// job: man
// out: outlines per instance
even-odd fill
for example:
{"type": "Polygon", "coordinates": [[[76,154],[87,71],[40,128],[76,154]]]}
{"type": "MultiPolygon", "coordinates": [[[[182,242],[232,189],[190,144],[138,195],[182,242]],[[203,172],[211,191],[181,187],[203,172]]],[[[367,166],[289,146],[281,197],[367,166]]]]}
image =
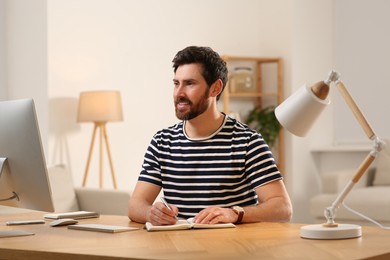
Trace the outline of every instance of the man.
{"type": "Polygon", "coordinates": [[[260,134],[217,110],[217,102],[227,82],[228,74],[226,64],[216,52],[207,47],[190,46],[178,52],[173,60],[174,76],[174,89],[173,94],[176,117],[182,121],[171,127],[160,131],[155,134],[145,154],[143,166],[138,182],[129,202],[128,217],[134,221],[144,223],[148,221],[155,225],[175,224],[177,217],[187,218],[194,217],[196,223],[229,223],[272,221],[284,222],[290,221],[292,214],[291,202],[271,152],[260,134]],[[162,190],[168,205],[154,201],[162,190]]]}

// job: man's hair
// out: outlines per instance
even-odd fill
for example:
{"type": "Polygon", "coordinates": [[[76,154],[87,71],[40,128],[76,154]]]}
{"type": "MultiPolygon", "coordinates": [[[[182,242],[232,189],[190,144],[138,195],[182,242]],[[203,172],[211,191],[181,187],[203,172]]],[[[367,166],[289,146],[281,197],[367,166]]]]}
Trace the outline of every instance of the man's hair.
{"type": "Polygon", "coordinates": [[[220,79],[222,80],[223,86],[221,93],[217,97],[218,101],[226,85],[228,78],[228,72],[226,62],[222,59],[218,53],[214,51],[209,47],[189,46],[182,50],[177,53],[173,60],[173,64],[174,72],[176,73],[177,68],[182,65],[196,63],[201,65],[203,69],[202,74],[209,87],[217,80],[220,79]]]}

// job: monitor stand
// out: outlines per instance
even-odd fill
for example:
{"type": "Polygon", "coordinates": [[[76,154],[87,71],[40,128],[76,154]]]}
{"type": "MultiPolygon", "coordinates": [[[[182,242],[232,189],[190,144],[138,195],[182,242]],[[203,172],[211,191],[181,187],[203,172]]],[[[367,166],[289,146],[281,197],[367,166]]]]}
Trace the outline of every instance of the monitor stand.
{"type": "MultiPolygon", "coordinates": [[[[7,161],[7,158],[5,157],[0,157],[0,178],[1,180],[1,176],[3,172],[3,169],[7,161]]],[[[0,198],[0,202],[5,201],[11,200],[15,199],[19,201],[19,197],[18,197],[17,193],[16,193],[13,191],[11,196],[7,198],[0,198]]]]}
{"type": "Polygon", "coordinates": [[[3,171],[3,168],[7,160],[7,158],[5,157],[0,157],[0,177],[3,171]]]}

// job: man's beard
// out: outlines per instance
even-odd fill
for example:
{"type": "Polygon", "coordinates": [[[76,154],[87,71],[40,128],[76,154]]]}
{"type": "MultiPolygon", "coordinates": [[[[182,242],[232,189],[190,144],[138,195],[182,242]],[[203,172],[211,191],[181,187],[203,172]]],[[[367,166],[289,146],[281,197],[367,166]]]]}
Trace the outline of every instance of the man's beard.
{"type": "Polygon", "coordinates": [[[207,110],[208,107],[209,91],[208,89],[205,94],[199,101],[196,105],[188,99],[184,97],[177,98],[175,101],[175,109],[176,117],[181,120],[190,120],[198,116],[207,110]],[[190,108],[189,110],[183,111],[179,111],[176,105],[180,102],[187,102],[190,108]]]}

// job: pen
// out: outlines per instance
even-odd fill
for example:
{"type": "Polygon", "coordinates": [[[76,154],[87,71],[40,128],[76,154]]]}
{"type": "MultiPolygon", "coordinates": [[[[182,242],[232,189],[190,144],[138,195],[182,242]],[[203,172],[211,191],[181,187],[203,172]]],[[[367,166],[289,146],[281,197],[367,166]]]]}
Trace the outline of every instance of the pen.
{"type": "MultiPolygon", "coordinates": [[[[160,197],[160,198],[162,202],[168,209],[172,211],[172,209],[167,202],[164,197],[160,197]]],[[[175,219],[177,219],[177,216],[175,216],[175,219]]]]}
{"type": "Polygon", "coordinates": [[[172,209],[167,202],[164,197],[162,197],[160,198],[164,205],[170,210],[172,210],[172,209]]]}

